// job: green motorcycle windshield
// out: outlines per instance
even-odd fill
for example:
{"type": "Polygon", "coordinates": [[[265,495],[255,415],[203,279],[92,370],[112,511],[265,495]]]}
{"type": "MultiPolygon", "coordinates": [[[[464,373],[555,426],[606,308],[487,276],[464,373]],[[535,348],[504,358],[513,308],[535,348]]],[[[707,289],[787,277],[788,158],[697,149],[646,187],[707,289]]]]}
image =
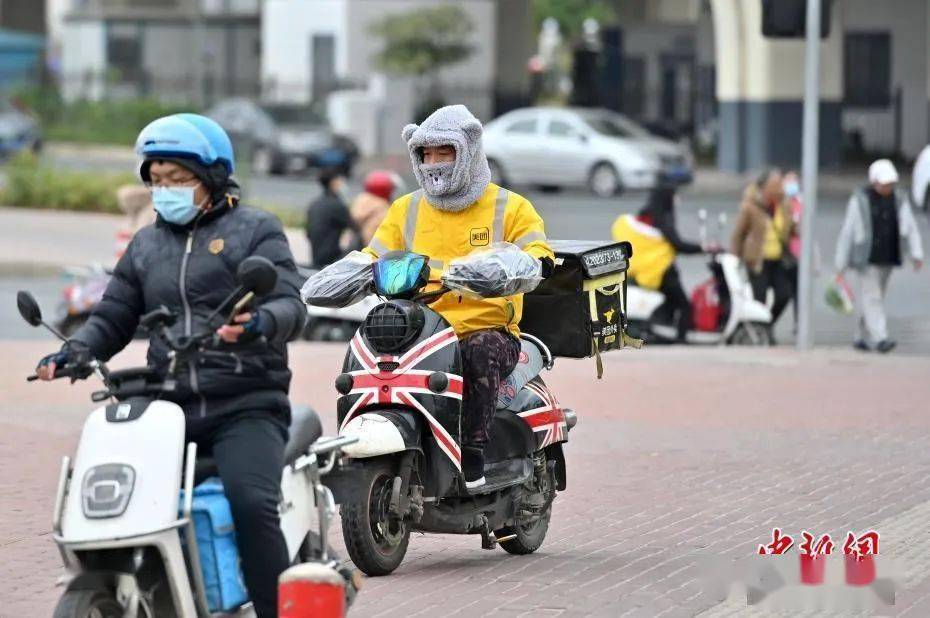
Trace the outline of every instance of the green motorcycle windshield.
{"type": "Polygon", "coordinates": [[[395,255],[386,255],[373,264],[373,278],[376,292],[380,295],[386,297],[393,297],[405,295],[416,290],[422,285],[421,275],[428,259],[423,255],[412,253],[400,253],[395,255]]]}

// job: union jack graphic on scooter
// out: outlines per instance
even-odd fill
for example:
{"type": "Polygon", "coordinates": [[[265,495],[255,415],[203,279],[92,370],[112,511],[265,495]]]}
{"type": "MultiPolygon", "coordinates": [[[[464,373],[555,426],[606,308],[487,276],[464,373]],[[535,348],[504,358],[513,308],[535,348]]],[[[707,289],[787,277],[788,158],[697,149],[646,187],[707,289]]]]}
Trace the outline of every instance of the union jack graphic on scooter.
{"type": "Polygon", "coordinates": [[[411,300],[391,300],[374,307],[350,343],[341,375],[337,378],[339,434],[358,438],[358,442],[342,450],[346,457],[339,471],[325,481],[342,505],[343,533],[349,555],[360,569],[370,575],[386,575],[400,566],[406,552],[411,531],[481,535],[483,548],[492,550],[497,544],[510,553],[529,554],[540,547],[548,530],[552,500],[567,484],[562,446],[576,420],[573,411],[563,409],[538,374],[552,365],[552,357],[545,345],[529,335],[524,335],[518,367],[502,384],[485,454],[485,485],[475,490],[466,491],[461,465],[462,366],[458,340],[450,324],[428,306],[437,292],[414,295],[411,300]]]}

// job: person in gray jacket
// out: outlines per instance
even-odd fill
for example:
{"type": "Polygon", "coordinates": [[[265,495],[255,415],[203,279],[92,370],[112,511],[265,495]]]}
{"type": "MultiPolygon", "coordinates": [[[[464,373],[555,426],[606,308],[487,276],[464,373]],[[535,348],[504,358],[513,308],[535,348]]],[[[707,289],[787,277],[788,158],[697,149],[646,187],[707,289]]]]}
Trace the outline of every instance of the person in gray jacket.
{"type": "Polygon", "coordinates": [[[873,347],[884,354],[891,351],[897,344],[888,337],[884,300],[890,275],[893,268],[901,266],[904,258],[909,257],[917,271],[922,267],[923,251],[919,229],[906,193],[897,189],[898,173],[891,161],[880,158],[869,167],[869,186],[855,190],[848,203],[846,214],[837,244],[835,265],[840,275],[848,269],[855,271],[859,281],[856,328],[853,345],[857,350],[868,351],[873,347]]]}

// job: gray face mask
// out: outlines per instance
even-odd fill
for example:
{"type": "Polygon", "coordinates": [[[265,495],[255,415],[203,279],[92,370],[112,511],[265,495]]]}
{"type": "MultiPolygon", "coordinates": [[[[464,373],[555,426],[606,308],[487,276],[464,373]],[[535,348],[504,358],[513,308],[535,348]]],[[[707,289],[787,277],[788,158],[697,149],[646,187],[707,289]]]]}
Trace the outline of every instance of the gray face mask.
{"type": "Polygon", "coordinates": [[[419,166],[423,181],[423,189],[428,195],[435,196],[440,196],[447,195],[455,190],[452,186],[452,178],[455,165],[455,161],[445,162],[430,164],[421,163],[419,166]]]}

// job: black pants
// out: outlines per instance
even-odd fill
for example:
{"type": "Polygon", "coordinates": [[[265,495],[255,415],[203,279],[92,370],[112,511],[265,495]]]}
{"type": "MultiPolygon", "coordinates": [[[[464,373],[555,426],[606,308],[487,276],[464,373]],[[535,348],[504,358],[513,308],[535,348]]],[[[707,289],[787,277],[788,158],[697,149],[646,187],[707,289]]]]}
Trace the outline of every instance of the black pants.
{"type": "Polygon", "coordinates": [[[772,309],[772,323],[773,327],[792,298],[794,286],[789,271],[780,260],[764,260],[761,272],[751,274],[750,278],[755,300],[765,303],[767,291],[770,287],[774,292],[774,303],[772,309]]]}
{"type": "Polygon", "coordinates": [[[680,275],[677,267],[673,264],[664,273],[659,290],[665,297],[665,301],[659,309],[663,314],[669,316],[677,330],[677,340],[685,343],[687,331],[691,328],[692,320],[691,304],[680,281],[680,275]]]}
{"type": "Polygon", "coordinates": [[[482,448],[487,444],[489,438],[488,433],[496,408],[501,381],[513,371],[519,359],[521,344],[515,337],[500,330],[482,330],[469,335],[460,344],[463,366],[464,391],[463,395],[462,444],[482,448]]]}
{"type": "Polygon", "coordinates": [[[188,438],[198,444],[198,454],[212,454],[217,463],[226,496],[230,503],[242,565],[245,583],[259,618],[271,618],[277,616],[277,578],[290,564],[285,540],[280,525],[278,506],[287,429],[280,417],[269,412],[227,414],[219,418],[191,419],[188,423],[188,438]]]}

